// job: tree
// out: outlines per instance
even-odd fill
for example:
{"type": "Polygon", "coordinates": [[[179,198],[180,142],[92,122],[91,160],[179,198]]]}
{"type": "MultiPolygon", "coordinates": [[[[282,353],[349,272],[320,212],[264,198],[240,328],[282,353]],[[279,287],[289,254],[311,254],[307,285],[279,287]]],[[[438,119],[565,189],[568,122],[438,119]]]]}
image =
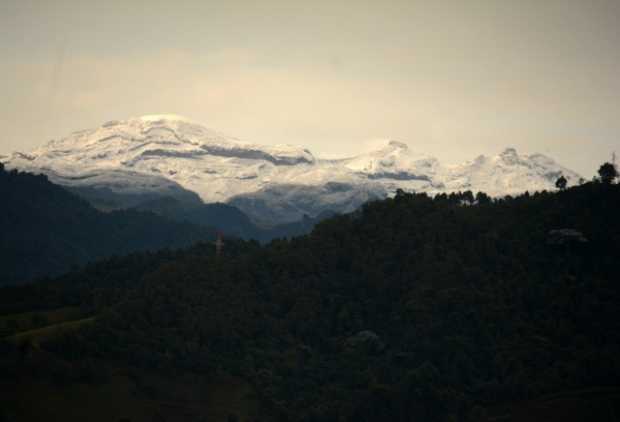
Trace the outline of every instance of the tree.
{"type": "Polygon", "coordinates": [[[396,188],[395,198],[404,198],[406,194],[404,190],[400,188],[398,188],[397,190],[396,188]]]}
{"type": "Polygon", "coordinates": [[[562,174],[557,180],[555,184],[555,185],[558,189],[562,190],[566,189],[567,184],[567,180],[562,174]]]}
{"type": "Polygon", "coordinates": [[[462,199],[468,203],[471,204],[474,202],[474,196],[471,190],[469,190],[462,193],[462,199]]]}
{"type": "Polygon", "coordinates": [[[611,184],[614,180],[614,179],[618,177],[618,172],[613,164],[606,162],[599,168],[598,173],[602,182],[605,184],[611,184]]]}
{"type": "Polygon", "coordinates": [[[479,204],[487,204],[491,203],[491,199],[486,193],[482,192],[478,192],[476,195],[476,202],[479,204]]]}
{"type": "Polygon", "coordinates": [[[31,321],[32,326],[36,328],[37,327],[41,327],[45,326],[49,324],[49,320],[48,319],[44,314],[37,313],[32,316],[31,321]]]}

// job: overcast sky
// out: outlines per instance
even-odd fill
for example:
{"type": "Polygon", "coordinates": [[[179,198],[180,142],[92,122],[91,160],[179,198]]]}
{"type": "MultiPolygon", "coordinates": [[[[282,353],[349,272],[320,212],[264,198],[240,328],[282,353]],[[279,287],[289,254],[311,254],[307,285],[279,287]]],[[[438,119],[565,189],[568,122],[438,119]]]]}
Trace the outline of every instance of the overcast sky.
{"type": "Polygon", "coordinates": [[[620,0],[599,0],[311,1],[103,1],[74,0],[56,1],[0,0],[0,123],[2,127],[0,154],[31,149],[76,130],[95,127],[106,121],[156,113],[176,113],[249,142],[298,144],[309,148],[318,156],[352,155],[381,138],[397,139],[447,162],[459,162],[483,154],[496,154],[509,145],[524,153],[542,152],[589,177],[614,149],[620,154],[620,0]]]}

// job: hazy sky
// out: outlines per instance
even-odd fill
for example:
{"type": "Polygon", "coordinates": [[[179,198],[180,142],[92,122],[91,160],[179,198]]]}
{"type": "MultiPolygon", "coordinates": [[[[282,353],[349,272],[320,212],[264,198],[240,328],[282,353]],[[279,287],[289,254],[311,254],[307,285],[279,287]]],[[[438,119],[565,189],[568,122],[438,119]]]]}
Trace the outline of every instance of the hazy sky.
{"type": "Polygon", "coordinates": [[[75,130],[95,127],[108,120],[158,113],[178,113],[214,129],[257,143],[290,143],[309,147],[316,155],[332,157],[357,153],[379,138],[394,138],[450,163],[473,158],[480,153],[494,154],[511,145],[521,152],[544,152],[588,177],[615,149],[620,153],[620,0],[607,0],[311,1],[94,1],[82,0],[54,1],[0,0],[0,123],[2,127],[0,154],[30,149],[75,130]]]}

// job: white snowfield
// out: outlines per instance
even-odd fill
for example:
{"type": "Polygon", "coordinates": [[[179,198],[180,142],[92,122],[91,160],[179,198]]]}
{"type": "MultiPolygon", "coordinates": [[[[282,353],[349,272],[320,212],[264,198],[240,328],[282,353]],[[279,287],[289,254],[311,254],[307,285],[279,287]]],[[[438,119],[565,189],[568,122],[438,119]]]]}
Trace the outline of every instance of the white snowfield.
{"type": "Polygon", "coordinates": [[[17,153],[3,159],[7,167],[47,174],[51,180],[62,185],[101,188],[106,188],[118,193],[165,193],[176,186],[195,192],[206,202],[228,202],[237,206],[258,221],[281,222],[298,220],[305,214],[314,216],[325,210],[340,212],[351,211],[369,199],[386,197],[399,189],[437,193],[463,190],[482,191],[494,196],[553,189],[558,176],[565,175],[569,185],[578,183],[580,176],[543,155],[519,155],[513,148],[493,157],[481,156],[472,161],[459,165],[443,165],[436,158],[414,152],[405,143],[390,141],[376,151],[349,158],[333,160],[316,158],[308,149],[288,145],[266,146],[247,143],[209,129],[176,115],[153,115],[121,121],[110,121],[95,129],[79,131],[28,153],[17,153]]]}

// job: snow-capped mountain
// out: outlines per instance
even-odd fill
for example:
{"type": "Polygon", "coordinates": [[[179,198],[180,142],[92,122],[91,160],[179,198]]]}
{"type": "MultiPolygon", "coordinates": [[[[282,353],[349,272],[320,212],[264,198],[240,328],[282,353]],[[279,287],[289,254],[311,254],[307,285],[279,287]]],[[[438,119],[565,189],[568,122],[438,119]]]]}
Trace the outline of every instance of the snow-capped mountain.
{"type": "Polygon", "coordinates": [[[228,202],[238,207],[258,221],[283,222],[299,220],[304,214],[315,216],[327,210],[342,212],[351,211],[367,200],[386,197],[398,189],[435,192],[464,190],[483,191],[494,196],[554,188],[555,181],[562,173],[572,185],[580,179],[578,174],[555,163],[551,158],[541,155],[520,155],[513,149],[507,149],[496,157],[481,156],[468,163],[450,166],[442,165],[436,158],[416,152],[402,142],[390,141],[378,150],[349,158],[332,160],[319,159],[306,149],[289,145],[265,146],[243,142],[174,115],[153,115],[121,121],[111,121],[98,128],[76,132],[28,153],[18,152],[3,160],[8,167],[47,174],[56,183],[74,188],[102,189],[125,195],[143,194],[180,197],[188,191],[196,192],[204,202],[228,202]]]}
{"type": "Polygon", "coordinates": [[[526,190],[537,191],[554,189],[556,180],[562,175],[567,179],[569,185],[577,184],[580,178],[579,174],[559,165],[549,157],[540,154],[526,155],[519,155],[514,148],[507,148],[501,154],[492,157],[480,156],[470,162],[460,165],[448,167],[448,176],[445,181],[444,189],[449,191],[464,190],[483,191],[495,196],[520,193],[526,190]]]}
{"type": "Polygon", "coordinates": [[[412,180],[431,182],[433,177],[437,176],[437,172],[440,171],[440,165],[436,158],[421,154],[415,153],[404,143],[395,141],[388,141],[385,146],[373,152],[343,160],[343,163],[346,168],[375,180],[379,179],[412,180]]]}

